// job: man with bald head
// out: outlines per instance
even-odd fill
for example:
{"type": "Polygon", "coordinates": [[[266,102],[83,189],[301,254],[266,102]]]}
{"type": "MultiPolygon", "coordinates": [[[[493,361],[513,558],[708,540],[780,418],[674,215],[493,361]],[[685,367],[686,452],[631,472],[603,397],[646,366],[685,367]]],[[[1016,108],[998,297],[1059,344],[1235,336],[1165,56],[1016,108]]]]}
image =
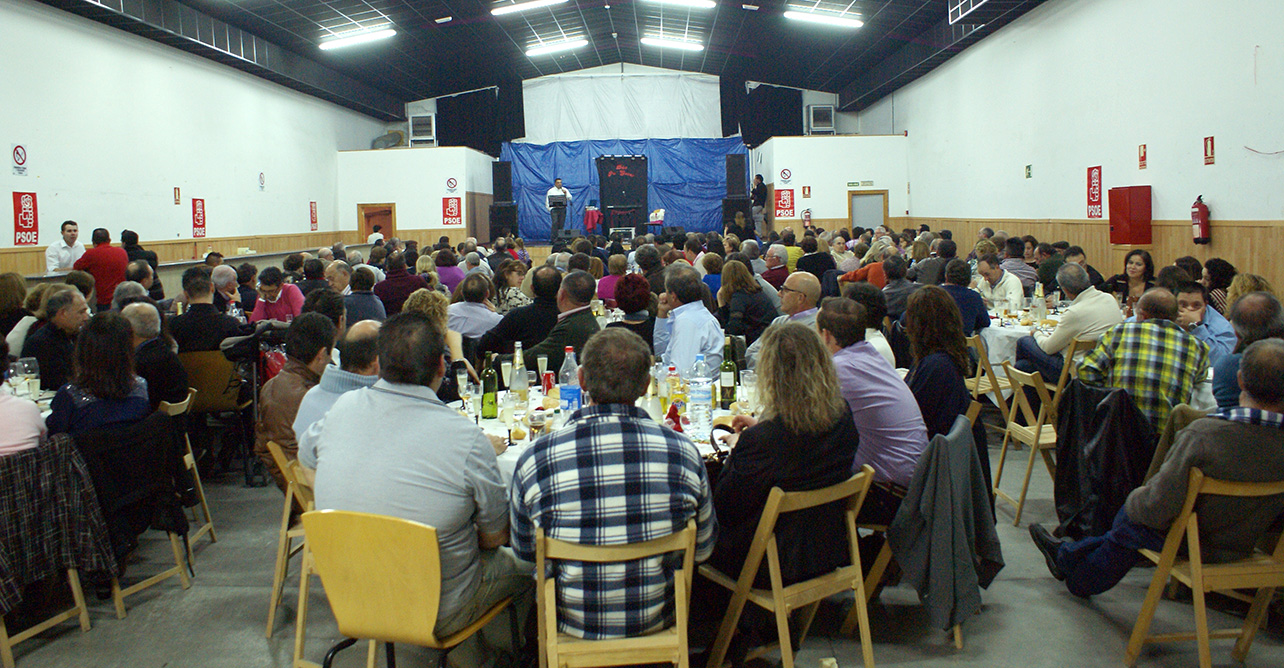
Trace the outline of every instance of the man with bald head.
{"type": "Polygon", "coordinates": [[[1237,342],[1233,352],[1214,364],[1213,393],[1219,409],[1226,409],[1238,406],[1240,391],[1237,378],[1244,350],[1257,341],[1269,338],[1284,338],[1284,307],[1275,296],[1267,292],[1251,292],[1237,299],[1229,308],[1227,315],[1235,334],[1237,342]]]}
{"type": "Polygon", "coordinates": [[[329,365],[322,372],[319,383],[307,391],[301,401],[293,423],[294,434],[303,435],[312,424],[321,419],[344,393],[371,386],[378,380],[379,366],[377,342],[382,323],[375,320],[364,320],[350,326],[337,344],[341,366],[329,365]]]}
{"type": "MultiPolygon", "coordinates": [[[[774,319],[771,324],[794,322],[815,328],[821,289],[820,281],[813,275],[807,272],[796,272],[788,276],[779,289],[781,315],[774,319]]],[[[750,364],[754,363],[761,346],[762,337],[758,338],[746,351],[746,362],[750,364]]]]}
{"type": "Polygon", "coordinates": [[[1103,334],[1096,348],[1086,355],[1079,369],[1079,379],[1087,384],[1126,389],[1139,410],[1149,418],[1157,433],[1161,430],[1173,406],[1191,401],[1195,384],[1207,380],[1210,363],[1208,346],[1177,325],[1178,305],[1176,296],[1166,289],[1156,288],[1145,292],[1136,305],[1136,322],[1126,322],[1103,334]]]}

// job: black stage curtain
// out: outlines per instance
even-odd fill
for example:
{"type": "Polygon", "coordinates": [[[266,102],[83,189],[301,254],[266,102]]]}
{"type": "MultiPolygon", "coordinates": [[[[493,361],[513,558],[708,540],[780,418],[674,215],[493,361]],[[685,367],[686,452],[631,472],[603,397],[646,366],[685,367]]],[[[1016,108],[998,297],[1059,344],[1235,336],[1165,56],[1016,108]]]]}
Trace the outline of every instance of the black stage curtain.
{"type": "Polygon", "coordinates": [[[803,115],[801,90],[778,87],[763,84],[757,87],[747,95],[741,125],[741,133],[745,144],[751,148],[757,147],[768,139],[775,136],[801,136],[803,132],[803,115]]]}
{"type": "Polygon", "coordinates": [[[521,78],[515,78],[499,83],[498,103],[499,138],[502,142],[525,137],[523,87],[521,78]]]}
{"type": "Polygon", "coordinates": [[[745,92],[745,80],[740,77],[723,75],[720,79],[720,96],[722,131],[723,137],[730,137],[739,134],[746,97],[745,92]]]}
{"type": "Polygon", "coordinates": [[[498,96],[496,87],[449,97],[437,98],[438,146],[466,146],[496,157],[500,155],[501,138],[500,133],[498,96]]]}

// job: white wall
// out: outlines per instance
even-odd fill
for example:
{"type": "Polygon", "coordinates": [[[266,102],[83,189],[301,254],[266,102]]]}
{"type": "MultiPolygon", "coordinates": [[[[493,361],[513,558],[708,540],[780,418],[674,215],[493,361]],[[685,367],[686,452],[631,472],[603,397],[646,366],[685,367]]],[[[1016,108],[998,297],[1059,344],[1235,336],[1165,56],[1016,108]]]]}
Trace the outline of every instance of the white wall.
{"type": "Polygon", "coordinates": [[[1161,221],[1188,218],[1190,203],[1201,193],[1218,220],[1280,220],[1284,218],[1284,155],[1259,155],[1284,149],[1284,1],[1242,0],[1220,3],[1185,0],[1052,0],[959,54],[931,73],[861,113],[861,132],[908,132],[913,216],[933,217],[1086,219],[1086,169],[1102,164],[1104,186],[1153,185],[1153,216],[1161,221]],[[1215,136],[1216,165],[1204,166],[1202,149],[1204,136],[1215,136]],[[1148,169],[1138,170],[1138,144],[1148,147],[1148,169]],[[1033,179],[1023,177],[1026,164],[1032,165],[1033,179]]]}
{"type": "Polygon", "coordinates": [[[398,230],[443,229],[443,197],[460,197],[463,210],[463,224],[451,229],[466,229],[468,224],[467,191],[490,193],[491,178],[489,165],[491,158],[474,150],[461,147],[426,148],[349,151],[338,154],[338,210],[340,218],[351,227],[358,222],[357,203],[396,203],[396,225],[398,230]],[[457,180],[454,193],[447,189],[450,178],[457,180]]]}
{"type": "Polygon", "coordinates": [[[907,138],[900,136],[814,136],[810,137],[776,137],[767,141],[754,152],[751,161],[754,173],[763,173],[765,181],[777,189],[792,188],[796,199],[797,218],[801,217],[801,209],[811,209],[813,219],[848,219],[848,191],[888,190],[889,216],[903,215],[908,206],[907,189],[907,138]],[[811,198],[803,199],[803,186],[811,186],[811,198]],[[848,187],[848,182],[867,182],[871,185],[848,187]],[[789,183],[783,181],[782,172],[787,169],[790,173],[789,183]]]}
{"type": "MultiPolygon", "coordinates": [[[[89,228],[107,227],[116,239],[123,228],[135,229],[144,241],[192,237],[192,197],[206,199],[208,237],[309,232],[309,201],[317,201],[320,230],[339,229],[335,208],[337,150],[364,147],[383,130],[378,121],[207,60],[29,0],[0,0],[0,146],[6,157],[0,177],[0,193],[7,202],[11,191],[37,192],[41,246],[54,242],[62,219],[77,219],[87,240],[89,228]],[[27,148],[29,175],[14,176],[8,156],[14,143],[27,148]],[[181,188],[182,204],[174,205],[173,187],[181,188]],[[265,189],[259,190],[258,173],[264,173],[265,189]]],[[[11,204],[0,205],[0,247],[13,245],[11,204]]]]}

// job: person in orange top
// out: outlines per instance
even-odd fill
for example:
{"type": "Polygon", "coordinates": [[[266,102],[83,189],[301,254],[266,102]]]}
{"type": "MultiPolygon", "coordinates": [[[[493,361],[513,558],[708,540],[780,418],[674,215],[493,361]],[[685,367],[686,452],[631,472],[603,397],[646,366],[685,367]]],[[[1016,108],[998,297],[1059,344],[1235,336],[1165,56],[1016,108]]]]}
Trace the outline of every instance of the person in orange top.
{"type": "Polygon", "coordinates": [[[87,250],[73,265],[74,270],[86,271],[95,278],[95,300],[99,311],[111,310],[112,300],[116,286],[125,280],[129,260],[127,252],[122,248],[112,246],[109,231],[103,228],[96,228],[91,235],[93,247],[87,250]]]}
{"type": "Polygon", "coordinates": [[[883,263],[880,261],[873,262],[862,267],[842,275],[838,279],[840,283],[847,282],[852,282],[867,281],[881,289],[886,286],[886,276],[883,269],[883,263]]]}

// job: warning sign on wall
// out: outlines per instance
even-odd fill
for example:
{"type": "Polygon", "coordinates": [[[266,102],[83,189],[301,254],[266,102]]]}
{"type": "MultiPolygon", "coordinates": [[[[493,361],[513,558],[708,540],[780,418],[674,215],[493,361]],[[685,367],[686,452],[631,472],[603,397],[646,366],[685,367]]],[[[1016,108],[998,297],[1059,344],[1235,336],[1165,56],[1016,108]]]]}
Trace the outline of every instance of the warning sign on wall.
{"type": "Polygon", "coordinates": [[[318,231],[318,220],[317,203],[314,201],[310,201],[310,231],[318,231]]]}
{"type": "Polygon", "coordinates": [[[19,246],[38,244],[38,217],[36,193],[22,192],[13,192],[14,221],[15,227],[14,244],[19,246]]]}
{"type": "Polygon", "coordinates": [[[1087,175],[1087,217],[1090,219],[1098,219],[1102,218],[1102,185],[1101,176],[1102,166],[1097,166],[1088,168],[1087,175]]]}
{"type": "Polygon", "coordinates": [[[193,238],[202,238],[206,237],[206,213],[204,199],[192,198],[193,238]]]}
{"type": "Polygon", "coordinates": [[[795,202],[793,189],[778,189],[774,191],[775,193],[775,217],[780,218],[793,218],[795,215],[795,202]]]}
{"type": "Polygon", "coordinates": [[[463,226],[463,220],[461,202],[461,198],[457,197],[443,197],[443,224],[448,227],[463,226]]]}

